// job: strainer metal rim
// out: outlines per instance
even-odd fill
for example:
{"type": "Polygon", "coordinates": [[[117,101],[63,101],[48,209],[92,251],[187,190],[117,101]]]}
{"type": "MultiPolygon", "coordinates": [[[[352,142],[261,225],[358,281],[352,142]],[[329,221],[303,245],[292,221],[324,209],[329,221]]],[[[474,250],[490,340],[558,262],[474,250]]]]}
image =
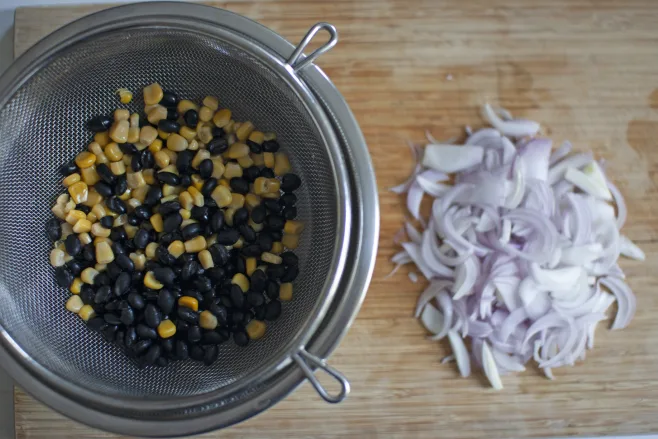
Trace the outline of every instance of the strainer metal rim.
{"type": "MultiPolygon", "coordinates": [[[[322,358],[326,357],[336,346],[355,317],[364,297],[374,266],[379,224],[379,214],[374,173],[363,137],[348,107],[333,85],[318,67],[311,65],[303,71],[304,80],[321,99],[320,107],[334,115],[336,126],[355,148],[350,152],[355,163],[350,163],[350,189],[355,195],[355,203],[350,206],[357,230],[353,231],[355,248],[350,252],[348,268],[338,286],[349,291],[338,303],[326,303],[333,310],[314,326],[320,330],[307,333],[305,349],[322,358]]],[[[92,425],[108,430],[145,436],[182,435],[197,433],[232,424],[262,411],[281,399],[304,380],[304,374],[288,360],[281,363],[259,387],[263,389],[257,396],[235,407],[229,407],[220,413],[210,413],[189,419],[166,421],[149,421],[128,419],[101,412],[72,400],[45,385],[20,363],[30,359],[22,356],[20,349],[3,331],[0,355],[11,375],[27,390],[60,412],[92,425]]],[[[42,62],[57,45],[98,24],[120,18],[153,15],[152,11],[157,10],[159,15],[185,17],[225,27],[233,31],[244,34],[247,28],[251,38],[284,60],[293,52],[293,46],[274,32],[244,17],[225,11],[200,5],[167,3],[124,5],[83,18],[60,30],[35,46],[16,62],[0,80],[0,88],[5,96],[0,95],[0,101],[6,100],[7,90],[15,90],[23,81],[22,72],[30,70],[33,64],[42,62]]],[[[304,349],[303,342],[297,349],[304,349]]]]}

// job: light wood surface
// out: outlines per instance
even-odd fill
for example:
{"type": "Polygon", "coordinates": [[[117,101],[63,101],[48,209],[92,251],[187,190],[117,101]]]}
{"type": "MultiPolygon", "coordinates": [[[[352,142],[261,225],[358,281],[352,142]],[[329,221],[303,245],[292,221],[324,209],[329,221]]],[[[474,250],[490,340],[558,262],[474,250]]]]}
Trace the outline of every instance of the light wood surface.
{"type": "MultiPolygon", "coordinates": [[[[491,438],[658,433],[658,276],[658,221],[658,142],[658,6],[653,0],[559,0],[536,2],[521,0],[388,0],[276,1],[215,3],[263,23],[292,41],[298,41],[311,24],[321,20],[333,23],[339,29],[339,44],[318,62],[349,102],[368,141],[377,173],[382,214],[380,249],[372,284],[359,317],[330,361],[350,378],[354,390],[346,402],[333,407],[323,403],[308,384],[267,412],[240,425],[205,437],[414,437],[491,438]],[[462,134],[463,125],[481,125],[477,107],[485,100],[500,103],[515,114],[541,121],[555,140],[570,139],[578,149],[591,149],[608,161],[608,168],[629,204],[629,220],[624,233],[641,244],[648,257],[646,263],[624,263],[631,286],[638,295],[638,312],[629,329],[617,333],[598,329],[596,348],[588,354],[587,361],[567,370],[556,370],[557,381],[550,382],[534,370],[504,379],[505,389],[498,393],[484,386],[481,378],[459,379],[454,366],[438,364],[448,346],[426,340],[422,328],[411,316],[421,285],[409,283],[406,269],[386,281],[383,277],[393,268],[388,259],[396,250],[391,238],[405,220],[405,210],[400,198],[385,189],[402,181],[413,166],[405,141],[422,141],[426,129],[440,139],[462,134]]],[[[17,389],[16,396],[16,431],[19,438],[115,437],[69,421],[17,389]]],[[[15,51],[20,54],[53,29],[102,7],[19,9],[16,14],[15,51]]]]}

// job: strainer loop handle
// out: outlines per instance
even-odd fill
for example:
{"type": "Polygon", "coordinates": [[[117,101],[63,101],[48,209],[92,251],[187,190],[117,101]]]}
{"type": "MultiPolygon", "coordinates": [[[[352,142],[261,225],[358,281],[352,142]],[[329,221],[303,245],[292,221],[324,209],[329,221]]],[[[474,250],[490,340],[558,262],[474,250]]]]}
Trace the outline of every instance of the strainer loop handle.
{"type": "Polygon", "coordinates": [[[336,45],[338,38],[337,31],[335,27],[329,23],[323,22],[319,22],[312,27],[297,46],[289,58],[286,63],[296,72],[301,70],[310,64],[321,55],[327,52],[336,45]],[[330,36],[329,40],[310,54],[298,62],[298,60],[309,43],[320,30],[326,30],[330,36]]]}
{"type": "Polygon", "coordinates": [[[330,366],[322,359],[309,353],[306,350],[302,349],[291,357],[297,363],[320,396],[326,401],[330,403],[340,403],[346,398],[350,391],[350,384],[346,377],[336,369],[330,366]],[[317,367],[325,372],[337,380],[341,387],[340,392],[336,395],[330,395],[317,378],[314,373],[309,364],[317,367]]]}

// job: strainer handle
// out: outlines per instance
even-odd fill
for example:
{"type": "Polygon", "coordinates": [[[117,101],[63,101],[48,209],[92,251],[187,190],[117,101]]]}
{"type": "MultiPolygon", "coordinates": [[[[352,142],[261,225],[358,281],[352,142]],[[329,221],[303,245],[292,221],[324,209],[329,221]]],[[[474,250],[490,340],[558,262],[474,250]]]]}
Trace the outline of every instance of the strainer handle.
{"type": "Polygon", "coordinates": [[[312,27],[297,46],[286,63],[296,72],[301,70],[310,64],[321,55],[325,53],[335,46],[338,40],[337,31],[335,27],[329,23],[323,22],[319,22],[312,27]],[[325,30],[329,33],[330,37],[328,41],[309,55],[305,57],[301,61],[297,62],[304,50],[312,39],[321,30],[325,30]]]}
{"type": "Polygon", "coordinates": [[[350,391],[350,386],[349,382],[345,376],[337,370],[327,364],[324,360],[309,353],[306,350],[302,349],[291,357],[297,363],[320,396],[326,401],[330,403],[340,403],[346,398],[350,391]],[[340,393],[336,395],[330,395],[317,378],[314,373],[309,364],[317,367],[325,372],[337,380],[341,387],[340,393]]]}

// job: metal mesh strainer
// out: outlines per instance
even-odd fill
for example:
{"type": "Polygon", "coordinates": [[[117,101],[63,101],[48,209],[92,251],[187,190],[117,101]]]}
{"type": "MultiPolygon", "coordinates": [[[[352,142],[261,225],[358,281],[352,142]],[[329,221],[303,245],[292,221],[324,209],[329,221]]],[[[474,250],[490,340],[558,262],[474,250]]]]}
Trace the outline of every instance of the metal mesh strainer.
{"type": "MultiPolygon", "coordinates": [[[[365,146],[355,124],[343,124],[337,115],[342,99],[333,107],[312,82],[331,85],[311,63],[313,55],[296,62],[310,35],[287,63],[283,57],[292,49],[281,45],[280,37],[250,21],[230,13],[198,5],[167,3],[120,7],[87,17],[57,32],[26,54],[1,81],[0,119],[0,239],[0,323],[10,372],[38,397],[68,415],[106,429],[141,435],[187,434],[229,424],[267,408],[295,386],[283,382],[303,372],[313,378],[306,362],[325,367],[321,360],[307,352],[314,336],[333,331],[333,340],[317,353],[327,355],[346,327],[332,327],[326,312],[353,302],[352,308],[343,309],[342,324],[348,326],[365,292],[375,252],[368,253],[366,263],[346,265],[363,251],[349,249],[364,242],[361,213],[364,191],[373,180],[369,162],[360,165],[371,174],[358,175],[347,159],[355,153],[368,155],[365,146]],[[298,194],[300,217],[307,225],[299,250],[300,276],[295,282],[295,299],[284,307],[282,318],[269,327],[267,337],[243,350],[229,343],[220,347],[219,359],[212,368],[192,362],[179,362],[169,367],[140,370],[62,307],[68,293],[56,287],[46,258],[50,245],[41,233],[61,184],[57,166],[73,157],[91,141],[83,123],[95,114],[106,114],[118,105],[114,90],[124,87],[137,91],[154,80],[183,97],[199,101],[208,94],[218,96],[222,106],[233,109],[235,120],[251,120],[262,131],[275,131],[304,185],[298,194]],[[340,284],[356,279],[361,288],[350,292],[358,298],[346,298],[340,284]],[[26,385],[20,378],[29,373],[36,384],[26,385]],[[273,41],[284,53],[268,47],[273,41]]],[[[348,389],[345,379],[329,368],[329,372],[342,380],[343,392],[333,399],[313,382],[327,400],[341,400],[348,389]]],[[[334,27],[322,24],[312,30],[328,29],[332,37],[322,51],[335,45],[334,27]]],[[[138,111],[144,106],[138,97],[128,108],[138,111]]],[[[367,234],[366,245],[377,232],[376,224],[367,234]]],[[[377,220],[376,193],[369,194],[375,199],[374,216],[377,220]]]]}

